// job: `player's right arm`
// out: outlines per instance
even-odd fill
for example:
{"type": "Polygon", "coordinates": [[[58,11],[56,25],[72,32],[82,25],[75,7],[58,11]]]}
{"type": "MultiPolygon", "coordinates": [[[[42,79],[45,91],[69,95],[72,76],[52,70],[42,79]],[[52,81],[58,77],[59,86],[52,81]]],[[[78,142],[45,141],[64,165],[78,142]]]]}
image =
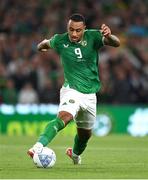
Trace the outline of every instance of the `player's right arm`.
{"type": "Polygon", "coordinates": [[[58,37],[61,37],[57,34],[56,34],[49,39],[45,39],[38,44],[37,47],[38,50],[43,52],[48,50],[49,49],[54,49],[57,53],[59,50],[58,45],[60,44],[59,40],[60,38],[58,37]]]}
{"type": "Polygon", "coordinates": [[[43,52],[46,51],[51,48],[50,45],[49,40],[48,39],[44,39],[44,40],[40,42],[37,46],[37,48],[38,50],[43,52]]]}

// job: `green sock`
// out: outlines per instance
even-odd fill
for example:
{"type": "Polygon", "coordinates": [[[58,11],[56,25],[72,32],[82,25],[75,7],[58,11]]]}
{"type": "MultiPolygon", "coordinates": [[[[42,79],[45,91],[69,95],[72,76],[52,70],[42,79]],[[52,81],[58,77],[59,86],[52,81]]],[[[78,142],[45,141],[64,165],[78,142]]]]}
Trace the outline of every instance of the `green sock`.
{"type": "Polygon", "coordinates": [[[83,154],[82,153],[85,149],[87,145],[88,139],[81,139],[83,140],[79,139],[78,135],[76,135],[74,141],[73,152],[77,155],[83,154]]]}
{"type": "Polygon", "coordinates": [[[64,122],[59,118],[57,116],[57,118],[49,122],[46,127],[44,131],[40,136],[38,140],[38,142],[42,143],[44,147],[45,146],[50,142],[51,142],[51,141],[61,129],[63,129],[65,126],[64,122]]]}

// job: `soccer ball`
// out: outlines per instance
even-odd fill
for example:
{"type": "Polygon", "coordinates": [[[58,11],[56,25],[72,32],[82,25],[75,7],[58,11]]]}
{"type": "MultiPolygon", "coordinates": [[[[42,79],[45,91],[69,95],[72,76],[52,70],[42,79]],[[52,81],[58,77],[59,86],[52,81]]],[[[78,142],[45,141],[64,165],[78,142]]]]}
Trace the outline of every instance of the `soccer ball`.
{"type": "Polygon", "coordinates": [[[41,153],[35,153],[33,157],[33,161],[36,166],[42,168],[49,168],[53,167],[56,161],[56,156],[55,152],[51,149],[47,147],[43,147],[43,149],[41,153]]]}

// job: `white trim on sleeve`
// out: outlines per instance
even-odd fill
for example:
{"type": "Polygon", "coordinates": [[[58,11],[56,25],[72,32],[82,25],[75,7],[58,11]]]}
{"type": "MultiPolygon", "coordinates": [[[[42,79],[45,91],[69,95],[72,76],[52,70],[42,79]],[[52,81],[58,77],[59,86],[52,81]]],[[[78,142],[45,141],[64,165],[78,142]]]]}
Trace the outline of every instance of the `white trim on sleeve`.
{"type": "Polygon", "coordinates": [[[105,39],[104,35],[102,38],[102,42],[104,46],[105,44],[104,39],[105,39]]]}

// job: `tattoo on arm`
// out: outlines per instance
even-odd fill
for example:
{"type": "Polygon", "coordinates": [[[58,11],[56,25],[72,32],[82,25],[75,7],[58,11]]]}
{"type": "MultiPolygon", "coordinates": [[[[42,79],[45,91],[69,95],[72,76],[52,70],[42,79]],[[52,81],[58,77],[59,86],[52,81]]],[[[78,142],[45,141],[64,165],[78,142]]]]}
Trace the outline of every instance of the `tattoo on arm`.
{"type": "Polygon", "coordinates": [[[49,40],[45,40],[47,39],[44,40],[40,43],[39,43],[37,47],[39,51],[45,51],[50,48],[49,44],[49,40]]]}
{"type": "Polygon", "coordinates": [[[115,47],[119,47],[120,45],[120,41],[118,37],[114,35],[110,35],[109,37],[105,37],[104,40],[104,44],[107,45],[115,47]]]}

